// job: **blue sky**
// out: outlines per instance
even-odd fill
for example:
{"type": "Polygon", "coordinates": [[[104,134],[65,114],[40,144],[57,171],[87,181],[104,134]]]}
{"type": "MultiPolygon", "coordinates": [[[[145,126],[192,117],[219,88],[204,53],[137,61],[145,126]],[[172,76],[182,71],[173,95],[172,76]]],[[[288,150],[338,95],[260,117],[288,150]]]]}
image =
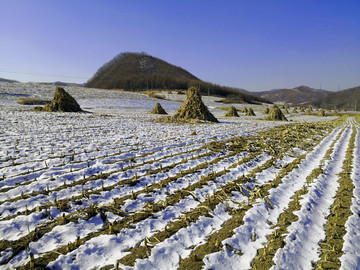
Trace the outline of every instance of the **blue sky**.
{"type": "Polygon", "coordinates": [[[301,85],[332,90],[343,89],[360,85],[360,0],[251,0],[226,1],[178,0],[131,1],[54,0],[0,0],[1,13],[0,20],[0,77],[15,79],[22,81],[53,81],[84,82],[92,76],[100,66],[122,52],[145,52],[175,65],[183,67],[196,76],[203,80],[223,85],[242,88],[252,91],[270,90],[276,88],[291,88],[301,85]]]}

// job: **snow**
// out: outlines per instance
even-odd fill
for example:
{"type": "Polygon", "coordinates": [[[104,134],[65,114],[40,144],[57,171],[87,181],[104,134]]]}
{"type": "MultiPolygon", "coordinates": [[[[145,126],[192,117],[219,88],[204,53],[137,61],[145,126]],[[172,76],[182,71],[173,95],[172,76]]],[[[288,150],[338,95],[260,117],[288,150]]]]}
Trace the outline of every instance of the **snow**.
{"type": "Polygon", "coordinates": [[[188,248],[195,245],[199,245],[205,242],[208,235],[220,229],[223,223],[231,217],[226,211],[226,207],[222,204],[219,204],[215,210],[209,213],[215,218],[205,217],[202,216],[197,222],[191,224],[189,227],[180,229],[176,234],[156,246],[151,252],[151,256],[145,260],[138,260],[134,268],[137,269],[177,269],[181,258],[186,258],[192,251],[188,248]]]}
{"type": "MultiPolygon", "coordinates": [[[[114,212],[106,212],[107,220],[103,221],[99,213],[89,219],[79,216],[77,221],[55,226],[35,241],[30,241],[26,249],[12,257],[14,250],[7,248],[0,250],[0,270],[23,266],[30,261],[30,251],[38,258],[68,244],[105,229],[108,222],[119,221],[143,210],[148,203],[158,203],[196,183],[203,177],[224,171],[225,173],[192,190],[192,195],[186,196],[141,220],[121,229],[117,235],[103,234],[92,237],[73,251],[60,255],[47,265],[52,269],[90,269],[114,264],[129,253],[129,249],[143,244],[145,239],[154,235],[196,208],[210,196],[239,177],[245,176],[272,158],[268,153],[261,153],[247,162],[236,164],[241,160],[252,154],[246,151],[236,153],[226,150],[212,152],[206,145],[210,142],[225,141],[237,136],[255,135],[259,132],[285,123],[262,121],[264,105],[253,105],[257,117],[224,118],[225,111],[218,107],[234,105],[239,108],[244,105],[218,103],[219,98],[203,97],[204,102],[221,122],[217,124],[185,125],[154,123],[157,116],[149,114],[157,100],[140,93],[71,87],[66,87],[67,91],[76,98],[82,108],[92,113],[82,114],[33,112],[33,106],[18,105],[19,98],[28,97],[51,100],[55,86],[34,84],[0,83],[0,124],[3,128],[0,133],[0,241],[14,241],[23,239],[38,228],[67,215],[73,215],[94,204],[100,207],[113,204],[116,200],[133,193],[139,195],[126,199],[116,207],[125,214],[119,216],[114,212]],[[68,210],[61,211],[53,202],[70,199],[68,210]],[[176,177],[160,188],[155,185],[176,177]],[[188,170],[194,170],[180,178],[179,174],[188,170]],[[100,174],[106,174],[106,180],[99,178],[100,174]],[[47,204],[49,209],[37,210],[47,204]],[[148,187],[156,187],[147,192],[143,191],[148,187]],[[2,264],[7,258],[12,258],[7,264],[2,264]],[[197,167],[205,163],[209,164],[203,168],[197,167]],[[84,192],[90,192],[90,196],[83,196],[84,192]],[[136,177],[133,183],[125,182],[136,177]]],[[[271,210],[261,197],[245,214],[244,223],[235,228],[233,237],[225,239],[222,243],[242,252],[242,257],[226,249],[204,257],[205,268],[218,269],[249,269],[258,249],[268,241],[266,237],[274,231],[268,222],[276,223],[279,216],[288,205],[293,194],[304,185],[307,176],[316,168],[322,165],[325,172],[316,179],[300,202],[302,208],[297,213],[299,220],[290,225],[285,246],[276,253],[274,269],[310,269],[312,261],[319,259],[318,244],[325,236],[323,227],[337,189],[337,175],[341,170],[354,121],[350,121],[341,137],[335,144],[331,159],[323,160],[324,155],[343,127],[337,128],[310,151],[297,148],[291,149],[273,165],[259,172],[241,187],[249,190],[270,183],[284,167],[292,162],[300,155],[307,154],[299,165],[284,177],[279,185],[270,189],[268,197],[275,207],[271,210]],[[250,240],[253,233],[257,233],[255,241],[250,240]]],[[[194,248],[205,243],[210,235],[218,231],[232,217],[224,203],[220,203],[206,216],[202,216],[152,248],[148,258],[135,260],[135,267],[120,265],[123,269],[177,269],[182,259],[187,258],[194,248]]],[[[347,221],[343,248],[342,269],[356,269],[360,267],[360,256],[358,248],[360,244],[359,223],[360,135],[358,131],[356,138],[352,176],[355,186],[352,210],[353,214],[347,221]]],[[[184,96],[164,92],[165,97],[172,100],[160,100],[161,105],[171,114],[175,112],[184,96]]],[[[300,114],[287,116],[294,122],[313,122],[335,119],[330,117],[324,118],[300,114]]],[[[226,204],[234,207],[239,203],[246,203],[249,198],[240,192],[234,192],[226,199],[226,204]]]]}
{"type": "Polygon", "coordinates": [[[352,202],[351,210],[353,214],[350,216],[345,225],[346,230],[347,232],[344,237],[344,242],[342,251],[345,253],[340,257],[341,265],[341,269],[360,269],[360,235],[359,231],[360,217],[359,215],[360,211],[360,132],[358,124],[357,126],[357,134],[355,142],[355,148],[353,152],[354,156],[354,160],[353,169],[351,176],[355,187],[354,192],[354,196],[352,202]]]}
{"type": "MultiPolygon", "coordinates": [[[[256,257],[257,249],[262,247],[263,243],[267,241],[266,236],[272,233],[273,230],[267,220],[276,223],[279,216],[283,210],[288,204],[295,191],[302,187],[308,174],[315,168],[320,165],[320,161],[325,154],[332,141],[341,130],[337,129],[325,139],[310,153],[306,157],[302,163],[285,177],[279,186],[269,191],[269,197],[275,208],[270,210],[264,200],[259,200],[259,203],[246,212],[244,219],[244,224],[234,230],[234,235],[230,238],[222,241],[222,245],[229,244],[233,249],[242,251],[243,256],[238,256],[237,254],[224,251],[211,254],[205,257],[205,264],[208,268],[219,269],[223,269],[224,265],[228,269],[239,269],[238,266],[241,265],[242,269],[247,269],[251,268],[252,258],[256,257]],[[255,233],[258,238],[254,241],[252,240],[252,233],[255,233]]],[[[269,179],[273,179],[276,174],[276,170],[272,170],[267,172],[269,179]]]]}
{"type": "Polygon", "coordinates": [[[345,159],[346,152],[351,133],[351,128],[349,125],[340,139],[335,145],[330,160],[325,160],[324,173],[320,175],[316,181],[310,185],[309,192],[299,201],[302,206],[301,210],[297,213],[299,220],[295,222],[288,227],[289,234],[285,239],[286,244],[284,248],[278,250],[274,259],[275,265],[272,269],[284,269],[284,267],[291,269],[311,269],[312,263],[320,259],[319,255],[317,251],[319,242],[325,238],[324,226],[326,222],[326,218],[330,212],[330,207],[334,200],[338,186],[338,175],[341,171],[342,165],[345,159]]]}

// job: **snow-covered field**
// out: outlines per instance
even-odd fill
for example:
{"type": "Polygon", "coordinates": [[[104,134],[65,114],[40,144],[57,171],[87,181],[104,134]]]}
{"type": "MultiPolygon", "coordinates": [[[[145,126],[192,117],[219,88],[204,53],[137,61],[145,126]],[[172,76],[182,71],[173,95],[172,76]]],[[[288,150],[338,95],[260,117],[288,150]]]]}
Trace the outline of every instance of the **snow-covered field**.
{"type": "Polygon", "coordinates": [[[244,107],[237,104],[218,105],[218,98],[204,97],[204,102],[221,122],[217,124],[167,124],[153,122],[156,116],[149,113],[158,101],[172,115],[181,104],[182,96],[167,94],[173,101],[153,99],[143,94],[71,87],[64,87],[88,113],[49,113],[32,111],[33,106],[17,104],[19,98],[40,98],[51,101],[55,87],[49,85],[0,83],[0,90],[0,264],[0,269],[39,267],[53,269],[292,269],[330,268],[360,269],[359,206],[359,144],[360,136],[357,118],[351,117],[324,123],[337,117],[319,117],[300,114],[286,116],[293,121],[286,123],[263,121],[263,105],[253,106],[257,117],[226,118],[221,106],[244,107]],[[352,185],[350,197],[342,191],[352,185]]]}

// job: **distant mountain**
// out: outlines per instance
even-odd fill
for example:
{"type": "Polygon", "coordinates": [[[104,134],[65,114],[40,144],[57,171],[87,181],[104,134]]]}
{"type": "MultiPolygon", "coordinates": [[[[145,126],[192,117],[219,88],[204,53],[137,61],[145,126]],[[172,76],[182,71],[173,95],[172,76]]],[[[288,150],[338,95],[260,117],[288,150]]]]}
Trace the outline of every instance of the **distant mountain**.
{"type": "Polygon", "coordinates": [[[203,94],[210,94],[225,97],[229,97],[233,100],[250,103],[261,102],[265,102],[265,100],[234,88],[221,86],[203,81],[184,69],[180,67],[170,64],[160,59],[144,53],[131,53],[127,52],[118,55],[110,61],[102,66],[95,74],[85,85],[85,87],[111,89],[122,89],[130,91],[140,91],[152,89],[172,89],[183,90],[193,86],[198,87],[203,94]]]}
{"type": "Polygon", "coordinates": [[[327,95],[324,97],[308,103],[311,105],[318,107],[329,109],[344,109],[353,111],[354,110],[360,111],[360,86],[359,86],[348,89],[337,92],[332,92],[327,95]]]}
{"type": "Polygon", "coordinates": [[[38,84],[47,85],[63,86],[66,86],[81,87],[85,86],[83,85],[85,84],[71,83],[63,82],[59,81],[55,81],[57,82],[41,82],[38,84]]]}
{"type": "Polygon", "coordinates": [[[20,81],[12,80],[8,79],[0,78],[0,82],[1,82],[16,83],[20,81]]]}
{"type": "Polygon", "coordinates": [[[284,103],[289,104],[298,105],[315,100],[326,97],[331,92],[329,91],[311,88],[307,86],[300,86],[290,89],[276,89],[268,91],[256,92],[252,92],[253,94],[266,99],[272,102],[284,103]]]}

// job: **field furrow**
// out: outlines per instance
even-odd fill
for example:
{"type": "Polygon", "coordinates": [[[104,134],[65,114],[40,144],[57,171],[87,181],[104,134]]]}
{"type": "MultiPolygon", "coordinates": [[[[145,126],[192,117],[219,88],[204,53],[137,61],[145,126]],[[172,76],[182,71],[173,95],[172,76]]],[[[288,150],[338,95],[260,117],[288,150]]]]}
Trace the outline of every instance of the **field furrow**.
{"type": "MultiPolygon", "coordinates": [[[[28,237],[26,233],[29,229],[24,228],[17,234],[14,235],[9,224],[3,223],[4,232],[22,238],[12,243],[7,241],[3,242],[3,246],[11,246],[18,250],[17,246],[24,247],[28,243],[34,239],[39,239],[44,234],[52,230],[56,225],[72,221],[76,221],[83,216],[91,215],[95,211],[99,212],[97,205],[101,206],[112,202],[116,207],[110,207],[110,210],[116,210],[119,214],[126,215],[122,210],[121,212],[120,206],[127,200],[133,197],[134,198],[143,192],[147,192],[151,189],[159,188],[159,183],[156,181],[157,177],[150,179],[155,182],[151,187],[151,181],[147,181],[143,184],[141,184],[141,178],[139,178],[139,182],[135,186],[129,185],[130,191],[123,187],[119,186],[108,191],[106,189],[98,194],[94,194],[81,203],[80,208],[73,207],[70,214],[58,210],[57,208],[61,209],[60,205],[50,207],[49,211],[45,208],[46,215],[44,215],[44,211],[40,213],[37,211],[27,216],[19,216],[13,220],[8,221],[16,225],[23,224],[23,226],[28,226],[28,222],[30,218],[36,218],[43,219],[48,217],[49,214],[52,219],[54,219],[47,222],[47,219],[43,220],[45,226],[41,226],[38,230],[36,226],[36,222],[32,221],[30,229],[32,229],[31,233],[28,237]],[[127,195],[121,198],[121,194],[127,195]],[[20,222],[26,218],[26,220],[22,223],[20,222]],[[21,232],[25,233],[22,237],[21,232]],[[150,186],[146,187],[148,183],[150,186]]],[[[209,157],[209,163],[207,159],[203,165],[201,162],[196,162],[194,167],[184,167],[188,169],[183,172],[184,166],[177,170],[177,175],[169,171],[171,177],[167,177],[168,174],[161,173],[158,177],[166,177],[166,181],[173,181],[186,174],[191,173],[211,163],[213,158],[209,157]]],[[[223,165],[220,161],[219,166],[219,170],[223,170],[223,165]]],[[[217,155],[215,155],[216,163],[220,160],[217,155]]],[[[132,219],[130,216],[127,222],[132,219]]],[[[16,256],[15,252],[12,256],[16,256]]],[[[108,207],[105,209],[109,210],[108,207]]]]}
{"type": "MultiPolygon", "coordinates": [[[[15,202],[21,199],[26,199],[30,201],[37,195],[45,193],[49,194],[54,192],[58,192],[69,187],[74,187],[81,185],[83,189],[92,189],[98,186],[98,183],[90,183],[100,178],[105,180],[121,173],[125,175],[129,172],[131,176],[131,171],[136,171],[139,177],[149,172],[159,169],[163,166],[165,167],[176,164],[181,164],[185,159],[189,158],[194,159],[194,155],[199,159],[211,153],[209,150],[203,150],[202,148],[188,147],[180,149],[177,153],[173,154],[163,150],[160,155],[151,155],[146,158],[136,158],[136,155],[110,164],[107,162],[97,161],[95,165],[90,166],[84,165],[84,169],[74,170],[72,166],[62,171],[57,170],[55,171],[50,170],[45,174],[40,176],[36,181],[28,185],[15,188],[5,192],[0,193],[0,207],[5,201],[13,206],[15,202]]],[[[112,182],[110,181],[104,181],[104,185],[107,186],[112,182]]]]}
{"type": "MultiPolygon", "coordinates": [[[[140,190],[143,191],[150,192],[150,193],[145,193],[151,196],[142,197],[138,194],[131,196],[119,197],[108,201],[115,201],[116,209],[130,199],[130,201],[136,200],[137,203],[130,202],[129,205],[132,212],[127,211],[130,209],[124,209],[127,216],[123,219],[109,224],[100,231],[90,235],[81,240],[82,245],[91,239],[100,235],[104,232],[108,232],[108,227],[111,226],[111,233],[116,233],[121,232],[122,228],[126,228],[134,226],[134,224],[144,220],[146,220],[140,224],[141,231],[145,224],[149,216],[151,221],[153,215],[160,211],[159,217],[155,221],[159,220],[164,213],[161,211],[170,205],[180,205],[180,211],[181,212],[185,210],[183,199],[190,200],[192,202],[195,200],[189,195],[188,191],[200,186],[200,187],[208,182],[209,180],[225,173],[227,167],[232,166],[238,162],[237,157],[227,161],[228,164],[220,162],[216,162],[212,168],[204,168],[208,171],[209,177],[204,177],[204,172],[197,172],[199,170],[190,170],[196,172],[194,175],[188,175],[191,177],[184,177],[184,181],[179,181],[178,186],[179,184],[180,189],[172,187],[168,188],[165,186],[160,190],[158,190],[158,183],[154,184],[157,189],[152,196],[150,190],[154,188],[150,186],[150,187],[140,190]],[[151,209],[142,209],[145,204],[151,202],[151,209]],[[203,175],[200,179],[198,175],[203,175]]],[[[99,199],[102,203],[106,202],[106,198],[101,198],[99,199]]],[[[178,176],[171,178],[174,180],[181,178],[179,174],[178,176]]],[[[130,193],[125,190],[120,190],[125,194],[130,193]]],[[[165,211],[166,214],[172,216],[172,214],[165,211]]],[[[211,190],[205,190],[210,194],[211,190]]],[[[119,196],[119,192],[115,192],[117,196],[119,196]]],[[[245,168],[249,165],[245,164],[245,168]]],[[[194,203],[190,204],[194,207],[194,203]]],[[[179,210],[175,209],[177,213],[179,210]]],[[[47,256],[48,259],[52,257],[51,257],[47,256]]],[[[109,209],[106,206],[105,209],[109,209]]],[[[78,252],[80,249],[75,251],[78,252]]]]}
{"type": "MultiPolygon", "coordinates": [[[[275,169],[274,166],[286,166],[291,163],[292,158],[287,157],[282,160],[278,160],[272,159],[257,167],[246,175],[242,176],[226,185],[221,187],[221,190],[208,197],[203,198],[201,205],[193,211],[186,214],[185,222],[180,220],[183,224],[174,235],[167,232],[160,232],[155,236],[151,238],[155,247],[148,259],[141,261],[137,261],[136,267],[143,268],[162,268],[166,263],[169,268],[170,266],[168,257],[159,254],[169,254],[176,253],[180,256],[172,256],[171,263],[171,268],[176,268],[179,264],[182,258],[186,258],[191,252],[191,250],[204,243],[207,242],[209,236],[217,232],[227,220],[231,218],[239,208],[249,204],[250,191],[252,195],[257,193],[255,186],[252,182],[251,178],[264,176],[262,177],[269,179],[272,173],[274,174],[281,169],[275,169]],[[158,244],[156,239],[164,239],[165,234],[168,238],[162,243],[158,244]],[[228,212],[225,216],[220,214],[223,211],[228,212]],[[180,239],[185,239],[180,243],[174,244],[180,239]],[[198,212],[196,218],[191,214],[198,212]]],[[[147,248],[148,252],[153,248],[145,247],[136,248],[131,250],[131,254],[119,261],[122,263],[129,264],[133,264],[135,259],[144,257],[147,248]]]]}
{"type": "Polygon", "coordinates": [[[343,237],[346,233],[345,224],[348,218],[351,214],[352,195],[353,195],[354,186],[350,175],[352,171],[354,142],[355,140],[357,131],[352,122],[353,128],[352,135],[350,139],[348,148],[346,152],[346,158],[343,164],[342,169],[338,176],[338,182],[339,186],[333,203],[330,208],[330,212],[325,225],[325,231],[326,235],[325,239],[320,242],[321,249],[320,250],[320,260],[315,263],[316,268],[320,267],[340,269],[340,263],[339,258],[341,255],[341,251],[343,247],[343,237]]]}
{"type": "Polygon", "coordinates": [[[271,212],[274,215],[282,211],[282,205],[286,199],[280,200],[284,196],[291,196],[291,190],[297,187],[293,187],[293,182],[302,181],[302,174],[313,171],[312,169],[325,153],[327,148],[333,141],[340,130],[336,130],[311,152],[305,156],[303,155],[296,159],[291,166],[287,166],[280,171],[271,176],[272,181],[261,187],[261,197],[256,199],[246,210],[241,212],[238,216],[234,216],[233,220],[229,224],[225,224],[223,230],[213,236],[213,241],[202,246],[195,250],[193,256],[200,257],[196,262],[196,258],[189,258],[183,261],[180,265],[184,269],[191,267],[199,268],[203,264],[221,268],[225,266],[235,270],[237,264],[242,263],[246,269],[247,264],[249,268],[252,258],[256,256],[256,251],[264,240],[270,228],[270,222],[273,223],[271,212]],[[219,242],[219,247],[213,248],[215,241],[219,242]],[[275,198],[273,194],[281,194],[280,198],[275,198]]]}
{"type": "Polygon", "coordinates": [[[42,113],[7,108],[0,110],[0,121],[6,127],[0,135],[0,269],[151,269],[238,269],[240,264],[243,269],[267,269],[280,265],[284,267],[290,262],[304,267],[321,266],[326,254],[315,255],[320,246],[329,245],[331,216],[344,215],[328,210],[346,208],[347,214],[342,225],[345,242],[337,247],[338,259],[346,265],[357,265],[343,253],[348,250],[352,260],[357,251],[351,247],[356,238],[357,210],[356,199],[349,200],[351,192],[357,199],[357,168],[360,136],[353,119],[344,117],[332,122],[309,123],[252,121],[222,122],[218,124],[165,124],[152,121],[156,117],[142,115],[42,113]],[[354,181],[355,188],[342,196],[349,181],[354,181]],[[309,245],[312,258],[298,242],[309,245]],[[307,226],[309,223],[317,230],[315,236],[307,226]],[[345,197],[338,208],[337,197],[345,197]],[[328,229],[320,230],[323,225],[328,229]]]}
{"type": "MultiPolygon", "coordinates": [[[[341,132],[331,144],[322,159],[319,166],[312,170],[310,174],[306,177],[306,181],[301,188],[297,190],[291,198],[287,208],[284,205],[284,210],[278,216],[277,223],[270,223],[271,227],[272,233],[267,235],[267,242],[263,246],[263,247],[257,250],[257,255],[254,260],[252,264],[252,268],[259,268],[260,266],[264,269],[268,269],[274,264],[273,260],[274,256],[278,249],[282,248],[285,244],[284,240],[288,233],[288,227],[294,222],[298,220],[298,217],[295,213],[300,210],[302,206],[299,202],[309,191],[309,185],[315,181],[319,176],[320,174],[324,173],[323,168],[324,160],[329,158],[333,151],[335,143],[340,139],[341,132]]],[[[274,218],[272,215],[272,221],[274,218]]]]}
{"type": "Polygon", "coordinates": [[[359,231],[360,217],[359,212],[360,214],[360,130],[357,124],[357,135],[354,143],[355,145],[353,151],[354,160],[352,166],[352,172],[350,176],[354,185],[353,195],[351,198],[351,207],[350,205],[351,214],[347,220],[344,227],[346,232],[343,238],[342,238],[344,242],[340,253],[341,257],[339,259],[341,263],[340,269],[360,269],[360,254],[359,250],[360,238],[359,231]]]}
{"type": "MultiPolygon", "coordinates": [[[[158,145],[157,144],[142,148],[138,146],[126,146],[126,148],[117,148],[115,154],[98,157],[92,156],[90,151],[82,160],[84,161],[74,161],[75,157],[69,160],[61,158],[60,164],[48,164],[49,162],[45,160],[40,162],[44,165],[42,169],[34,169],[37,167],[27,164],[25,168],[25,172],[18,176],[8,176],[4,180],[4,174],[1,182],[0,183],[2,188],[0,192],[4,192],[19,185],[22,185],[33,182],[34,179],[38,180],[42,178],[50,178],[61,175],[62,171],[64,173],[71,171],[78,171],[86,167],[91,168],[95,165],[109,165],[123,162],[125,167],[130,161],[134,163],[139,162],[148,162],[162,159],[166,155],[170,156],[179,154],[187,148],[189,152],[191,148],[195,151],[196,148],[201,149],[198,145],[203,143],[207,139],[203,139],[192,142],[188,142],[168,144],[164,144],[160,141],[158,145]]],[[[20,168],[14,168],[18,171],[24,170],[20,168]]],[[[102,169],[94,167],[94,171],[102,169]]]]}
{"type": "Polygon", "coordinates": [[[274,257],[274,264],[273,269],[281,269],[285,267],[291,267],[293,270],[296,267],[307,268],[311,268],[313,263],[319,259],[317,251],[320,241],[325,238],[324,226],[326,222],[326,218],[330,212],[330,207],[333,202],[339,185],[337,180],[346,156],[346,151],[348,147],[352,130],[348,125],[344,134],[334,146],[334,150],[329,159],[324,162],[323,169],[324,173],[320,174],[318,178],[309,187],[309,192],[303,196],[299,203],[303,206],[296,214],[300,218],[288,227],[289,233],[284,241],[286,245],[277,251],[274,257]]]}

